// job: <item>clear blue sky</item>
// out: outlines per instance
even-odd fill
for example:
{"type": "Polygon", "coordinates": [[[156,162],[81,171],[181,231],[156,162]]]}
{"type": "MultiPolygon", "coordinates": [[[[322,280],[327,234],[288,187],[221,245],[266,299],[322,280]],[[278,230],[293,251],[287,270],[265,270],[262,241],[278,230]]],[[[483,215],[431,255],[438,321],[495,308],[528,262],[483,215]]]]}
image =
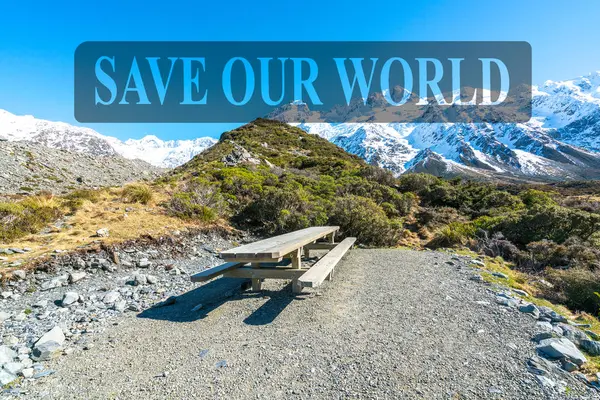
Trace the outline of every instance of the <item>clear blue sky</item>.
{"type": "MultiPolygon", "coordinates": [[[[167,1],[147,0],[59,1],[4,1],[0,9],[0,108],[18,114],[30,114],[42,119],[59,120],[79,125],[73,118],[73,53],[79,43],[90,40],[395,40],[403,41],[440,40],[525,40],[532,44],[534,83],[539,84],[548,79],[559,80],[571,78],[600,69],[600,40],[600,1],[529,0],[477,1],[472,0],[366,1],[349,0],[336,2],[306,0],[300,1],[167,1]]],[[[153,133],[164,139],[190,138],[207,135],[216,137],[234,126],[225,124],[94,124],[88,125],[102,133],[124,139],[153,133]]]]}

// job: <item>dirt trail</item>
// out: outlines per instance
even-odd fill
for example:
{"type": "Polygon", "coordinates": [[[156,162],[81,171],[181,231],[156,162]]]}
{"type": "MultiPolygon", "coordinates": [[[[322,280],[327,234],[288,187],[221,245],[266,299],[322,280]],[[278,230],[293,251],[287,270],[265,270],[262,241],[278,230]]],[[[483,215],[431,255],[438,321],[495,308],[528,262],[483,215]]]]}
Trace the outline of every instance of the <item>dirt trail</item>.
{"type": "MultiPolygon", "coordinates": [[[[526,360],[536,353],[531,338],[535,322],[527,315],[496,305],[494,296],[486,286],[468,279],[474,272],[464,263],[455,261],[449,266],[450,254],[399,250],[352,250],[338,266],[334,281],[311,293],[293,298],[290,287],[279,281],[267,281],[261,294],[237,293],[223,302],[207,305],[199,312],[191,312],[192,308],[215,294],[236,287],[239,282],[217,281],[181,296],[175,305],[146,311],[136,317],[126,318],[106,332],[91,349],[58,359],[52,367],[58,372],[30,392],[33,397],[115,399],[214,399],[364,398],[407,399],[536,399],[553,398],[526,369],[526,360]]],[[[574,393],[582,392],[583,387],[573,387],[574,393]]]]}

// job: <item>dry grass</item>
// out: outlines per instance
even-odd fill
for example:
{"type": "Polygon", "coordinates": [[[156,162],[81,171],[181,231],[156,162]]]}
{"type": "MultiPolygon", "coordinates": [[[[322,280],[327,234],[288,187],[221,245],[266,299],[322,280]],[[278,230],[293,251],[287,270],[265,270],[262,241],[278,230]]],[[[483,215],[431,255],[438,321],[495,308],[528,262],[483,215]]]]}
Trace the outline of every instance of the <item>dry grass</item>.
{"type": "Polygon", "coordinates": [[[199,226],[197,222],[191,221],[184,221],[178,218],[167,215],[160,204],[168,199],[168,193],[155,191],[151,200],[145,205],[126,202],[120,189],[107,189],[99,192],[95,201],[83,200],[74,215],[67,218],[65,228],[51,227],[51,232],[47,234],[31,234],[9,243],[3,243],[1,247],[31,248],[33,251],[23,254],[15,254],[7,256],[9,262],[21,259],[27,261],[58,249],[63,250],[70,250],[93,243],[99,240],[108,244],[137,238],[143,235],[160,236],[177,230],[181,231],[199,226]],[[99,228],[108,228],[110,233],[109,238],[99,238],[94,235],[99,228]],[[126,208],[133,210],[126,212],[126,208]]]}

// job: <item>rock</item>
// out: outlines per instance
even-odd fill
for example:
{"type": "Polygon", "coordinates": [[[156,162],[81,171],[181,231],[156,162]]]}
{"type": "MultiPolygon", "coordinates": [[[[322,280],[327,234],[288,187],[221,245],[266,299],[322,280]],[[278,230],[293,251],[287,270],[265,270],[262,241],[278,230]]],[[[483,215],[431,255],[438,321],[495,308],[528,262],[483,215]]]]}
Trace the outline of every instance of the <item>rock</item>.
{"type": "MultiPolygon", "coordinates": [[[[594,340],[600,340],[600,335],[599,335],[594,332],[590,330],[585,330],[585,333],[594,340]]],[[[1,317],[0,319],[1,321],[1,317]]]]}
{"type": "Polygon", "coordinates": [[[147,276],[143,274],[134,274],[133,277],[133,282],[134,286],[143,285],[147,284],[148,283],[147,276]]]}
{"type": "Polygon", "coordinates": [[[499,272],[492,272],[492,276],[498,277],[504,279],[509,279],[509,278],[506,274],[499,272]]]}
{"type": "Polygon", "coordinates": [[[79,294],[75,292],[67,292],[63,297],[61,304],[63,307],[67,307],[75,303],[79,300],[79,294]]]}
{"type": "Polygon", "coordinates": [[[529,297],[529,295],[526,291],[518,289],[512,289],[513,292],[517,294],[525,297],[529,297]]]}
{"type": "Polygon", "coordinates": [[[65,283],[67,282],[68,278],[68,276],[64,277],[55,278],[50,280],[45,281],[41,284],[40,289],[43,291],[49,290],[55,288],[60,287],[65,283]]]}
{"type": "Polygon", "coordinates": [[[31,306],[35,308],[39,308],[41,309],[46,308],[48,304],[48,300],[41,300],[36,303],[35,303],[31,306]]]}
{"type": "Polygon", "coordinates": [[[569,361],[565,360],[562,364],[562,368],[568,372],[572,372],[578,370],[579,368],[577,365],[569,361]]]}
{"type": "Polygon", "coordinates": [[[11,362],[17,357],[17,353],[14,351],[9,347],[5,345],[1,345],[3,346],[0,346],[0,365],[5,364],[11,362]]]}
{"type": "Polygon", "coordinates": [[[82,271],[83,272],[73,272],[69,274],[69,282],[72,284],[77,282],[83,279],[87,276],[87,273],[82,271]]]}
{"type": "Polygon", "coordinates": [[[177,298],[176,296],[172,296],[161,302],[157,303],[152,306],[154,308],[158,308],[175,304],[177,300],[177,298]]]}
{"type": "Polygon", "coordinates": [[[22,270],[14,270],[13,272],[12,270],[12,275],[17,278],[21,280],[27,279],[26,278],[27,274],[26,271],[22,270]]]}
{"type": "Polygon", "coordinates": [[[76,269],[83,269],[86,267],[86,263],[85,262],[82,258],[78,257],[79,258],[76,258],[73,264],[73,268],[76,269]]]}
{"type": "Polygon", "coordinates": [[[533,304],[529,303],[530,304],[525,304],[521,305],[518,307],[521,312],[533,315],[536,319],[540,316],[540,312],[538,308],[533,304]]]}
{"type": "Polygon", "coordinates": [[[115,302],[113,308],[115,311],[122,312],[126,310],[127,304],[126,300],[122,299],[115,302]]]}
{"type": "Polygon", "coordinates": [[[21,373],[22,374],[24,378],[28,379],[33,377],[34,373],[34,369],[32,368],[26,368],[22,370],[21,373]]]}
{"type": "Polygon", "coordinates": [[[501,296],[496,296],[496,299],[497,303],[508,307],[517,307],[518,303],[518,301],[514,299],[501,296]]]}
{"type": "Polygon", "coordinates": [[[584,339],[586,340],[581,340],[580,345],[582,349],[586,351],[589,355],[594,356],[599,356],[600,354],[600,342],[592,340],[584,339]]]}
{"type": "Polygon", "coordinates": [[[554,327],[560,329],[563,336],[570,340],[577,345],[579,345],[581,341],[585,340],[589,340],[589,337],[582,331],[574,327],[564,323],[559,323],[554,327]]]}
{"type": "Polygon", "coordinates": [[[53,370],[47,370],[38,373],[33,376],[34,379],[38,379],[44,377],[54,374],[56,372],[53,370]]]}
{"type": "Polygon", "coordinates": [[[535,377],[538,382],[544,387],[552,388],[556,386],[556,382],[546,376],[540,375],[536,375],[535,377]]]}
{"type": "Polygon", "coordinates": [[[42,336],[34,345],[32,353],[32,358],[36,361],[48,360],[56,356],[62,352],[62,345],[64,344],[65,338],[63,331],[59,326],[55,326],[54,328],[42,336]]]}
{"type": "Polygon", "coordinates": [[[116,291],[111,291],[107,293],[106,294],[103,298],[103,302],[106,304],[111,304],[115,303],[116,300],[120,298],[120,293],[116,291]]]}
{"type": "Polygon", "coordinates": [[[542,340],[537,347],[537,350],[548,358],[553,359],[568,360],[580,366],[587,361],[586,357],[577,348],[571,341],[565,338],[551,338],[542,340]]]}
{"type": "Polygon", "coordinates": [[[5,370],[1,369],[0,370],[0,385],[4,386],[9,384],[17,379],[17,376],[5,370]]]}
{"type": "Polygon", "coordinates": [[[138,267],[141,268],[148,268],[152,265],[151,264],[147,258],[141,258],[137,263],[138,267]]]}
{"type": "Polygon", "coordinates": [[[7,312],[1,311],[0,312],[0,323],[4,322],[4,321],[9,319],[11,316],[11,314],[7,312]]]}
{"type": "Polygon", "coordinates": [[[12,292],[8,291],[5,291],[0,293],[0,297],[4,299],[8,299],[12,296],[12,292]]]}
{"type": "Polygon", "coordinates": [[[470,262],[471,264],[476,265],[481,267],[485,267],[485,263],[482,261],[476,259],[472,259],[470,262]]]}
{"type": "Polygon", "coordinates": [[[156,284],[158,282],[158,278],[156,276],[150,275],[148,275],[146,276],[148,284],[156,284]]]}
{"type": "Polygon", "coordinates": [[[106,228],[102,228],[96,231],[96,236],[99,237],[109,237],[109,230],[106,228]]]}
{"type": "Polygon", "coordinates": [[[25,367],[23,363],[19,362],[10,362],[3,365],[3,368],[10,373],[14,375],[18,375],[24,368],[25,367]]]}

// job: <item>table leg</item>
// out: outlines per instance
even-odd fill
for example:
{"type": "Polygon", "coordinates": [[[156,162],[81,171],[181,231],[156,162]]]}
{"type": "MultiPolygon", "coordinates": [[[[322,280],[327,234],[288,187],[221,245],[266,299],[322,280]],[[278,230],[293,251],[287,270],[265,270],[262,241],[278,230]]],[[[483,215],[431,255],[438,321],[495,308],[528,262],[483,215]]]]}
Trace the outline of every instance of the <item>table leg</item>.
{"type": "MultiPolygon", "coordinates": [[[[293,269],[300,269],[301,267],[301,256],[302,248],[300,248],[290,254],[293,269]]],[[[302,289],[302,288],[299,284],[297,279],[293,279],[292,282],[292,292],[296,294],[301,293],[302,289]]]]}
{"type": "MultiPolygon", "coordinates": [[[[262,286],[261,281],[261,279],[257,278],[252,278],[252,291],[260,291],[262,286]]],[[[260,263],[256,262],[258,263],[251,263],[251,267],[254,268],[260,268],[260,263]]]]}
{"type": "Polygon", "coordinates": [[[334,242],[335,244],[335,232],[331,232],[333,233],[329,234],[327,238],[328,238],[329,243],[333,244],[334,242]]]}

